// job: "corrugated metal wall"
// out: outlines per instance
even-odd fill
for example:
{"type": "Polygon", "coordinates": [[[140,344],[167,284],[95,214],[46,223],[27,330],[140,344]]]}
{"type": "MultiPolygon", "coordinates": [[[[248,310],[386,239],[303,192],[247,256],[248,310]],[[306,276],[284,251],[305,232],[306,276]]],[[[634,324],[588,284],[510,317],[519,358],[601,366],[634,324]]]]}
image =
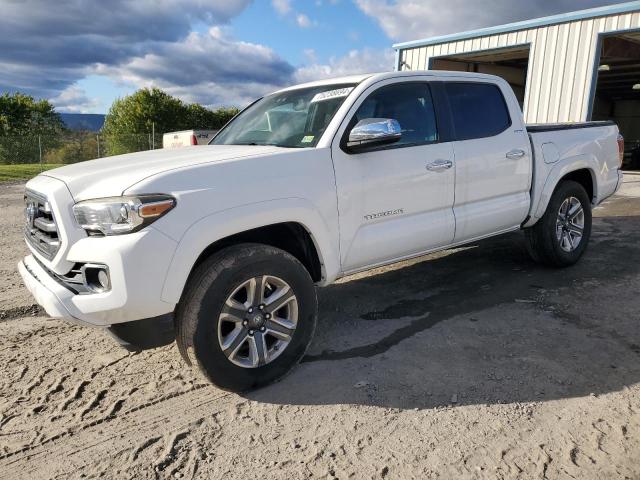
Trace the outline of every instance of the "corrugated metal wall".
{"type": "Polygon", "coordinates": [[[526,95],[524,105],[525,119],[527,123],[569,122],[586,120],[588,115],[598,34],[623,30],[640,28],[640,12],[588,19],[453,42],[400,50],[400,61],[405,63],[413,70],[423,70],[428,69],[430,58],[526,44],[530,44],[530,53],[526,95]]]}

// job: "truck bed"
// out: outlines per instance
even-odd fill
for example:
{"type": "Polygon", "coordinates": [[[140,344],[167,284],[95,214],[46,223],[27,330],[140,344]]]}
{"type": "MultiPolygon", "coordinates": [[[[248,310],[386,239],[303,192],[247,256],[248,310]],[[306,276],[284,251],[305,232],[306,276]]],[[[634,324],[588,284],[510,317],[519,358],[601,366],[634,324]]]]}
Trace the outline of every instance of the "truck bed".
{"type": "Polygon", "coordinates": [[[618,175],[619,156],[617,143],[618,129],[615,123],[610,121],[546,124],[527,125],[526,129],[530,139],[534,157],[531,194],[532,202],[530,218],[539,218],[544,212],[548,198],[552,191],[544,188],[554,184],[565,174],[569,166],[573,170],[576,165],[593,172],[594,192],[589,192],[595,206],[615,191],[619,180],[618,175]]]}
{"type": "Polygon", "coordinates": [[[529,133],[549,132],[553,131],[577,129],[589,128],[607,126],[615,126],[614,121],[591,121],[589,122],[556,123],[542,124],[527,124],[526,127],[529,133]]]}

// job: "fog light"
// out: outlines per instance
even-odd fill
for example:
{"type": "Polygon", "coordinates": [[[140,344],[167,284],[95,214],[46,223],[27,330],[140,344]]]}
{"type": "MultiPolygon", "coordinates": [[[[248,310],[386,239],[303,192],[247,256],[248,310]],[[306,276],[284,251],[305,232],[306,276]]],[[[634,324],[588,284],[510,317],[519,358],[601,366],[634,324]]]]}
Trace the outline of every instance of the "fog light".
{"type": "Polygon", "coordinates": [[[109,277],[106,271],[102,269],[98,271],[98,282],[103,289],[108,289],[109,287],[109,277]]]}
{"type": "Polygon", "coordinates": [[[110,277],[108,268],[106,265],[96,264],[85,264],[82,268],[83,281],[88,290],[95,293],[101,293],[110,290],[110,277]]]}

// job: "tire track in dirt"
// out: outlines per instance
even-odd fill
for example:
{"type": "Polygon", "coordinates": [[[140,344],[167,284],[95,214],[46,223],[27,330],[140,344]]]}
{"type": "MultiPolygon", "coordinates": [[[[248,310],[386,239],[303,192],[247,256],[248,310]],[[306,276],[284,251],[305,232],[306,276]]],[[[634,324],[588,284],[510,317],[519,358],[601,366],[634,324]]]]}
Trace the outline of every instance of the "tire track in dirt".
{"type": "Polygon", "coordinates": [[[135,447],[131,452],[128,463],[130,465],[134,464],[137,459],[140,455],[143,452],[149,448],[162,440],[162,437],[158,436],[155,436],[148,438],[135,447]]]}
{"type": "Polygon", "coordinates": [[[67,374],[60,376],[53,382],[44,395],[43,403],[48,404],[52,396],[64,390],[64,382],[71,376],[67,374]]]}
{"type": "Polygon", "coordinates": [[[49,373],[54,369],[50,368],[46,368],[37,375],[32,381],[32,382],[23,389],[22,394],[23,396],[28,395],[37,387],[43,382],[45,377],[49,373]]]}
{"type": "Polygon", "coordinates": [[[0,310],[0,321],[17,319],[28,316],[32,317],[41,316],[46,316],[46,314],[40,306],[36,304],[30,304],[32,305],[16,307],[4,310],[0,310]]]}
{"type": "MultiPolygon", "coordinates": [[[[124,407],[124,400],[112,402],[109,397],[115,382],[112,374],[97,381],[100,374],[125,359],[129,358],[131,354],[118,352],[115,356],[108,356],[98,365],[90,366],[89,370],[80,374],[86,378],[79,381],[71,391],[67,384],[77,379],[77,366],[65,372],[53,367],[25,368],[16,373],[24,382],[20,392],[19,401],[4,405],[2,415],[2,428],[10,421],[13,427],[2,432],[12,440],[3,446],[2,453],[7,454],[36,446],[52,437],[56,438],[67,431],[70,425],[76,425],[97,416],[108,417],[116,413],[124,407]],[[27,424],[34,423],[30,428],[34,435],[27,438],[27,429],[20,427],[19,418],[27,424]],[[89,387],[92,395],[87,401],[82,398],[89,387]],[[27,372],[33,371],[32,378],[27,378],[27,372]]],[[[50,332],[46,325],[20,334],[29,338],[37,332],[50,332]]]]}
{"type": "Polygon", "coordinates": [[[171,469],[172,472],[178,469],[182,462],[180,458],[176,455],[176,451],[178,443],[187,438],[191,432],[192,428],[202,423],[203,419],[198,419],[186,428],[172,434],[168,437],[165,448],[161,456],[158,457],[154,463],[154,469],[157,471],[163,471],[171,469]]]}
{"type": "MultiPolygon", "coordinates": [[[[84,417],[98,407],[104,398],[105,398],[110,389],[106,388],[98,391],[91,399],[85,407],[85,408],[78,412],[79,419],[84,419],[84,417]]],[[[110,384],[109,388],[112,386],[110,384]]]]}
{"type": "Polygon", "coordinates": [[[115,416],[123,407],[126,400],[130,398],[132,394],[139,390],[138,387],[133,387],[123,396],[122,396],[117,399],[108,407],[106,416],[109,417],[115,416]]]}
{"type": "MultiPolygon", "coordinates": [[[[226,392],[221,392],[208,384],[199,384],[186,391],[176,392],[136,406],[111,416],[106,416],[62,431],[35,444],[0,456],[0,469],[14,479],[40,477],[38,470],[50,468],[45,459],[51,457],[67,459],[58,475],[71,472],[104,456],[130,450],[132,440],[158,437],[158,432],[175,432],[187,431],[191,426],[199,424],[205,416],[211,415],[225,409],[224,404],[216,405],[219,401],[233,395],[226,392]],[[206,408],[215,405],[215,411],[206,408]],[[151,410],[155,405],[160,408],[151,410]]],[[[145,442],[129,458],[137,458],[141,451],[155,442],[145,442]]],[[[171,445],[183,438],[179,437],[171,445]]]]}
{"type": "Polygon", "coordinates": [[[70,404],[77,400],[79,400],[86,387],[90,382],[87,380],[81,380],[76,386],[70,395],[64,400],[60,404],[58,409],[58,413],[62,413],[68,408],[70,404]]]}
{"type": "Polygon", "coordinates": [[[20,371],[18,375],[18,378],[14,381],[17,382],[18,382],[22,380],[28,371],[28,367],[27,366],[23,366],[20,371]]]}
{"type": "MultiPolygon", "coordinates": [[[[83,394],[87,387],[91,385],[91,383],[103,370],[116,364],[126,358],[129,358],[130,354],[125,354],[111,361],[101,365],[97,368],[90,372],[89,378],[78,382],[70,395],[63,400],[59,405],[57,409],[58,416],[69,408],[69,407],[73,402],[81,400],[83,394]]],[[[78,413],[79,417],[82,418],[90,411],[94,409],[104,398],[108,392],[109,389],[114,385],[115,381],[113,380],[107,385],[107,389],[103,389],[96,393],[86,410],[78,413]]]]}

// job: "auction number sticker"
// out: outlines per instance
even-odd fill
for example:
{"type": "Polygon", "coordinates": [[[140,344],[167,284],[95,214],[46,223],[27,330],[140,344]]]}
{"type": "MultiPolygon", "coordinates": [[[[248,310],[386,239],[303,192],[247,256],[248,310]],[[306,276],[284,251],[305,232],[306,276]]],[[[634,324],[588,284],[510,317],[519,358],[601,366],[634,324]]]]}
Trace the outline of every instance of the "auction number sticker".
{"type": "Polygon", "coordinates": [[[323,92],[317,94],[312,98],[311,103],[323,101],[335,98],[344,97],[348,96],[355,87],[347,87],[345,88],[331,90],[323,92]]]}

